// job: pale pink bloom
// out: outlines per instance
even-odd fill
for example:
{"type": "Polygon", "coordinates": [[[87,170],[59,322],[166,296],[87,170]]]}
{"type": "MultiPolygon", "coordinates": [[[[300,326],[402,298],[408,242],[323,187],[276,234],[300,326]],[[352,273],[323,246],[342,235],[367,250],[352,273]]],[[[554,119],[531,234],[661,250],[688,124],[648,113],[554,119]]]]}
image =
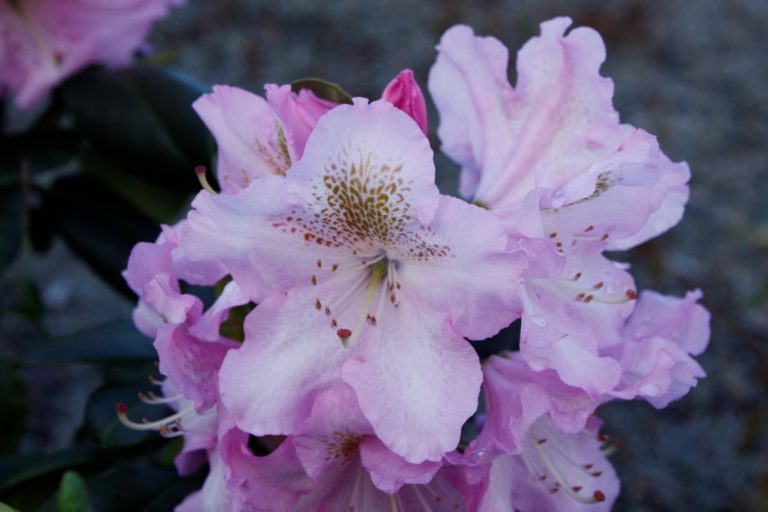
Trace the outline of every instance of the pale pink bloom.
{"type": "MultiPolygon", "coordinates": [[[[592,29],[581,27],[564,34],[571,22],[570,18],[557,18],[541,24],[542,35],[528,41],[517,55],[517,87],[512,87],[507,80],[508,51],[499,41],[491,37],[477,37],[467,26],[455,26],[445,33],[438,47],[438,58],[430,73],[429,87],[442,118],[438,130],[445,152],[462,165],[462,193],[494,210],[518,209],[529,193],[537,189],[559,190],[553,199],[553,206],[574,202],[606,189],[596,186],[601,174],[610,173],[611,168],[600,170],[593,167],[622,152],[636,129],[621,124],[612,104],[613,82],[598,73],[605,58],[605,47],[599,35],[592,29]]],[[[673,164],[657,149],[641,164],[657,172],[643,184],[653,190],[656,201],[643,209],[648,230],[646,239],[667,229],[679,221],[687,195],[688,168],[683,164],[673,164]]],[[[621,180],[607,179],[607,186],[621,184],[621,180]]]]}
{"type": "Polygon", "coordinates": [[[193,285],[213,285],[227,274],[221,263],[210,261],[191,261],[179,245],[179,234],[183,228],[183,221],[173,227],[162,225],[162,232],[154,243],[140,242],[132,249],[126,270],[122,274],[129,286],[140,299],[133,315],[134,323],[143,334],[154,338],[159,327],[165,324],[175,324],[188,323],[197,337],[210,340],[218,339],[218,327],[229,308],[248,302],[233,282],[227,285],[218,301],[204,315],[202,302],[196,296],[180,293],[180,280],[193,285]]]}
{"type": "Polygon", "coordinates": [[[483,364],[485,411],[479,436],[468,445],[463,454],[451,454],[449,461],[474,466],[492,463],[485,496],[480,511],[511,510],[559,511],[564,510],[609,510],[618,493],[618,479],[601,450],[609,451],[615,447],[606,437],[597,435],[600,423],[592,414],[598,406],[612,398],[607,396],[595,401],[581,389],[563,384],[554,371],[533,372],[518,352],[505,357],[493,356],[483,364]]]}
{"type": "Polygon", "coordinates": [[[211,450],[208,457],[210,469],[202,488],[186,497],[175,509],[176,512],[227,511],[233,511],[237,510],[241,512],[253,511],[257,509],[247,507],[235,508],[236,503],[234,494],[227,488],[225,464],[216,450],[211,450]]]}
{"type": "MultiPolygon", "coordinates": [[[[644,397],[659,408],[683,395],[706,374],[690,356],[701,354],[709,339],[709,313],[697,303],[701,292],[691,292],[683,299],[662,296],[653,292],[642,292],[643,302],[638,302],[628,319],[617,320],[617,316],[606,310],[610,305],[596,305],[591,328],[574,313],[579,306],[548,294],[545,289],[531,293],[530,286],[526,282],[524,296],[525,311],[521,339],[521,351],[532,368],[538,370],[549,368],[555,369],[564,383],[582,388],[596,399],[605,395],[621,398],[644,397]],[[530,298],[540,292],[538,299],[530,298]]],[[[604,268],[618,274],[623,271],[611,269],[611,264],[604,259],[604,268]]],[[[598,276],[607,284],[613,280],[598,276]]]]}
{"type": "Polygon", "coordinates": [[[290,85],[281,85],[267,84],[265,88],[267,101],[274,110],[287,130],[287,137],[294,152],[294,160],[301,158],[307,140],[321,116],[337,105],[335,103],[318,98],[311,90],[305,89],[294,92],[290,85]]]}
{"type": "Polygon", "coordinates": [[[565,383],[585,389],[595,397],[616,387],[621,379],[621,367],[615,359],[602,355],[600,349],[617,341],[637,294],[631,276],[620,266],[602,257],[603,250],[627,249],[665,231],[679,221],[688,195],[688,165],[672,163],[660,150],[654,136],[620,123],[611,102],[613,83],[598,73],[606,52],[599,35],[589,28],[575,28],[565,35],[571,19],[559,18],[541,24],[541,36],[532,39],[518,52],[516,88],[507,81],[508,50],[495,38],[475,36],[468,27],[458,26],[448,30],[440,42],[438,59],[430,74],[430,90],[441,114],[440,134],[444,151],[462,166],[462,193],[495,212],[503,221],[510,235],[524,247],[532,263],[520,292],[524,305],[521,350],[534,370],[555,369],[565,383]]]}
{"type": "Polygon", "coordinates": [[[298,153],[288,138],[287,131],[274,109],[264,98],[239,88],[223,85],[215,85],[211,93],[204,95],[193,103],[193,107],[212,133],[218,145],[218,159],[216,168],[219,185],[224,193],[234,193],[246,187],[255,179],[271,175],[285,175],[298,153]]]}
{"type": "Polygon", "coordinates": [[[17,106],[26,109],[32,107],[43,95],[66,78],[89,65],[102,63],[111,66],[124,66],[131,62],[134,51],[143,43],[152,24],[167,14],[169,6],[181,4],[182,0],[5,0],[0,3],[0,95],[5,91],[15,93],[17,106]]]}
{"type": "Polygon", "coordinates": [[[363,416],[352,390],[346,386],[340,385],[328,389],[317,396],[309,415],[301,424],[292,440],[300,460],[314,484],[311,490],[302,497],[293,511],[309,512],[347,510],[380,512],[437,511],[467,510],[462,492],[468,485],[460,480],[459,469],[443,468],[440,462],[409,463],[388,449],[376,438],[370,425],[363,416]]]}
{"type": "Polygon", "coordinates": [[[236,429],[229,430],[224,429],[217,445],[208,451],[210,469],[207,477],[201,489],[191,494],[175,509],[179,512],[226,511],[251,512],[283,512],[291,509],[301,494],[307,492],[311,483],[303,471],[290,442],[284,442],[271,453],[265,456],[258,457],[252,453],[248,445],[248,435],[236,429]]]}
{"type": "Polygon", "coordinates": [[[398,108],[402,110],[414,119],[425,135],[428,133],[428,119],[425,99],[421,89],[415,79],[413,72],[409,69],[405,69],[387,85],[382,94],[382,99],[389,101],[398,108]]]}
{"type": "MultiPolygon", "coordinates": [[[[306,142],[318,120],[337,104],[319,98],[310,90],[304,88],[295,93],[289,84],[282,85],[266,84],[266,99],[237,87],[216,84],[211,93],[203,95],[192,105],[215,137],[218,147],[217,175],[219,184],[225,193],[235,193],[257,178],[270,175],[285,175],[293,163],[302,156],[306,142]]],[[[410,70],[404,70],[385,89],[383,97],[412,117],[426,134],[426,105],[423,95],[410,70]]]]}
{"type": "Polygon", "coordinates": [[[593,417],[585,429],[579,433],[567,435],[563,433],[547,418],[543,417],[533,425],[519,455],[502,455],[493,462],[488,479],[487,490],[478,512],[510,511],[514,510],[544,512],[608,512],[619,495],[619,481],[613,468],[607,460],[603,451],[606,447],[598,433],[600,421],[593,417]]]}
{"type": "Polygon", "coordinates": [[[292,91],[290,85],[280,86],[269,84],[265,86],[267,99],[239,88],[225,85],[215,85],[211,93],[204,95],[194,102],[193,107],[212,133],[218,145],[217,177],[220,186],[225,193],[234,193],[248,186],[253,180],[270,175],[285,175],[294,161],[301,157],[308,137],[320,117],[336,105],[328,101],[320,99],[311,91],[303,89],[297,93],[292,91]]]}
{"type": "Polygon", "coordinates": [[[480,339],[493,335],[517,317],[520,308],[514,293],[523,263],[519,253],[509,253],[507,236],[495,216],[459,200],[439,195],[434,184],[434,167],[428,141],[409,117],[388,103],[357,100],[354,106],[340,105],[323,116],[310,136],[303,156],[285,177],[266,177],[235,195],[198,194],[182,240],[185,252],[203,260],[222,262],[242,291],[260,306],[246,319],[246,343],[227,357],[220,376],[223,402],[234,413],[239,427],[255,435],[292,434],[319,389],[342,377],[355,391],[365,415],[384,444],[410,462],[435,461],[457,445],[462,422],[474,412],[481,378],[478,357],[462,337],[480,339]]]}
{"type": "Polygon", "coordinates": [[[561,382],[556,372],[549,370],[541,372],[532,371],[520,353],[511,353],[504,356],[493,356],[483,363],[483,392],[485,413],[480,434],[465,450],[462,456],[453,460],[475,465],[490,462],[500,454],[520,454],[529,437],[532,426],[543,417],[547,416],[559,430],[573,435],[584,429],[588,420],[598,406],[608,398],[597,402],[580,388],[566,385],[561,382]]]}
{"type": "Polygon", "coordinates": [[[173,227],[163,226],[163,231],[155,243],[139,243],[132,250],[124,276],[129,285],[140,297],[139,304],[134,311],[134,321],[143,333],[155,339],[154,345],[158,353],[160,372],[167,377],[163,383],[163,397],[152,392],[139,398],[146,403],[167,405],[177,411],[168,417],[149,423],[137,423],[128,418],[126,405],[118,404],[118,416],[126,426],[139,430],[156,430],[166,436],[184,435],[185,445],[176,462],[180,472],[189,473],[205,461],[204,453],[216,444],[218,424],[218,372],[227,351],[238,346],[237,342],[221,337],[219,331],[231,308],[249,302],[234,282],[228,283],[214,304],[203,313],[203,303],[197,296],[181,293],[181,281],[198,285],[212,285],[223,277],[223,267],[216,263],[189,260],[178,243],[178,231],[183,227],[181,223],[173,227]]]}
{"type": "Polygon", "coordinates": [[[568,252],[560,271],[553,273],[538,274],[529,272],[520,292],[524,307],[521,326],[520,349],[533,370],[555,369],[564,383],[581,388],[596,397],[615,388],[621,379],[621,366],[615,359],[603,353],[603,348],[622,341],[621,331],[634,306],[635,286],[632,277],[619,265],[603,257],[599,248],[583,243],[568,252]]]}
{"type": "Polygon", "coordinates": [[[615,354],[622,367],[622,381],[613,395],[619,398],[643,398],[659,409],[664,407],[670,402],[684,396],[706,373],[690,355],[700,355],[707,346],[710,335],[710,316],[707,310],[696,302],[702,297],[699,290],[685,294],[685,298],[663,296],[655,292],[645,291],[641,294],[636,307],[623,330],[624,343],[616,348],[615,354]]]}
{"type": "MultiPolygon", "coordinates": [[[[706,347],[710,333],[708,312],[696,302],[702,296],[698,291],[688,293],[684,299],[662,296],[653,292],[643,292],[633,314],[621,329],[620,336],[609,346],[601,347],[596,355],[618,367],[618,378],[615,384],[595,396],[581,387],[565,384],[554,370],[534,371],[520,353],[510,353],[503,357],[493,356],[483,363],[483,392],[486,412],[482,432],[466,449],[463,460],[475,464],[487,462],[499,453],[519,453],[528,430],[541,417],[547,415],[562,433],[573,434],[583,429],[588,419],[601,404],[618,399],[642,398],[660,408],[685,395],[706,374],[691,356],[700,354],[706,347]]],[[[572,365],[584,364],[583,360],[573,357],[572,365]]]]}
{"type": "Polygon", "coordinates": [[[296,450],[290,438],[280,440],[252,439],[247,433],[232,427],[225,421],[218,450],[225,464],[225,477],[228,490],[234,503],[230,510],[252,510],[282,512],[292,509],[302,495],[313,489],[313,483],[304,470],[297,456],[296,450]],[[264,445],[275,443],[269,454],[258,456],[254,454],[251,447],[254,442],[264,445]]]}

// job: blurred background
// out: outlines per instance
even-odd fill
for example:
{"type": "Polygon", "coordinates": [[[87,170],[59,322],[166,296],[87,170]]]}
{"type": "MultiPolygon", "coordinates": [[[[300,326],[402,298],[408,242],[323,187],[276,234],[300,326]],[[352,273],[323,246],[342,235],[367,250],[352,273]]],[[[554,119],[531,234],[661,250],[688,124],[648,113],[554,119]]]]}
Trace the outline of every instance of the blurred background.
{"type": "MultiPolygon", "coordinates": [[[[401,68],[411,67],[423,88],[442,32],[454,23],[468,23],[479,34],[496,36],[509,47],[512,57],[526,39],[538,34],[538,23],[557,15],[571,15],[576,25],[592,26],[603,35],[609,54],[602,73],[615,81],[615,105],[623,120],[657,135],[665,152],[674,160],[687,160],[692,168],[691,197],[684,221],[669,233],[627,254],[613,254],[614,259],[630,261],[639,286],[677,295],[700,286],[713,317],[711,345],[700,361],[709,376],[686,398],[659,412],[642,403],[613,404],[602,409],[606,432],[624,443],[613,457],[623,484],[616,511],[768,511],[768,186],[768,3],[762,0],[634,1],[506,1],[442,2],[435,0],[285,1],[193,0],[156,26],[150,40],[158,59],[209,86],[218,83],[235,85],[260,93],[264,83],[284,83],[308,75],[336,81],[354,95],[376,97],[401,68]]],[[[43,256],[26,248],[5,272],[0,285],[0,358],[11,359],[43,342],[44,334],[64,335],[106,322],[129,319],[133,303],[104,284],[61,241],[55,241],[43,256]]],[[[22,453],[59,450],[71,442],[85,410],[86,397],[101,383],[98,370],[82,366],[31,366],[20,369],[21,381],[2,382],[3,396],[27,397],[25,430],[18,433],[22,453]]],[[[454,194],[458,168],[438,155],[438,174],[442,191],[454,194]]],[[[435,150],[440,146],[434,134],[439,119],[430,104],[430,129],[435,150]]]]}

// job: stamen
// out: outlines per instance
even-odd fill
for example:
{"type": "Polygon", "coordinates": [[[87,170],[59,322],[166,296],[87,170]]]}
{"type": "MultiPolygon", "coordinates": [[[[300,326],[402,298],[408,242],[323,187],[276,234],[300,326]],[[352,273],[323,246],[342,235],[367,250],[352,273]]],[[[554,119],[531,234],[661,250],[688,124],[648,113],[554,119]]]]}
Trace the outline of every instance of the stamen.
{"type": "Polygon", "coordinates": [[[354,512],[356,511],[355,504],[357,501],[357,496],[361,478],[361,474],[363,471],[362,463],[358,463],[358,469],[356,475],[350,500],[349,511],[354,512]]]}
{"type": "Polygon", "coordinates": [[[152,375],[148,375],[148,380],[151,385],[156,386],[161,386],[165,383],[165,379],[158,379],[152,375]]]}
{"type": "Polygon", "coordinates": [[[137,423],[131,420],[127,416],[128,406],[123,403],[118,403],[116,406],[116,413],[119,420],[125,426],[134,430],[144,431],[149,430],[159,430],[164,427],[167,427],[168,425],[181,419],[188,414],[194,411],[196,407],[192,406],[167,417],[153,422],[145,421],[141,423],[137,423]]]}
{"type": "Polygon", "coordinates": [[[547,468],[549,473],[556,481],[559,485],[558,488],[561,488],[570,496],[581,503],[586,504],[594,504],[605,500],[604,494],[600,491],[595,491],[592,497],[585,497],[573,490],[578,487],[581,491],[581,487],[569,485],[562,477],[554,466],[541,445],[537,442],[536,438],[531,435],[534,441],[533,445],[547,468]],[[598,498],[602,496],[602,500],[598,498]]]}
{"type": "Polygon", "coordinates": [[[341,265],[337,263],[332,266],[331,271],[340,274],[348,272],[358,272],[385,259],[386,257],[386,253],[380,253],[368,260],[355,258],[354,262],[350,264],[345,264],[341,265]]]}
{"type": "Polygon", "coordinates": [[[419,502],[424,508],[425,511],[429,512],[433,512],[432,508],[427,502],[422,495],[417,485],[414,485],[412,488],[419,502]]]}
{"type": "Polygon", "coordinates": [[[200,183],[202,188],[208,192],[213,195],[218,195],[218,192],[214,190],[208,181],[206,176],[207,168],[203,165],[197,165],[195,168],[195,172],[200,183]]]}
{"type": "Polygon", "coordinates": [[[145,403],[150,404],[163,404],[172,403],[185,398],[180,394],[170,397],[161,397],[157,396],[154,392],[150,391],[148,394],[138,393],[139,400],[145,403]]]}
{"type": "MultiPolygon", "coordinates": [[[[355,276],[343,295],[331,304],[323,304],[318,297],[316,300],[321,302],[321,307],[325,306],[324,310],[326,315],[331,315],[336,311],[341,312],[346,308],[350,301],[361,289],[368,277],[365,272],[361,272],[355,276]]],[[[318,291],[320,292],[326,284],[331,284],[327,281],[321,285],[318,291]]],[[[338,284],[337,280],[331,283],[338,284]]]]}
{"type": "Polygon", "coordinates": [[[581,278],[582,274],[580,272],[575,275],[574,279],[557,279],[553,280],[556,285],[567,292],[573,294],[576,301],[587,304],[591,302],[606,304],[620,304],[628,302],[637,298],[637,291],[628,288],[624,293],[615,295],[601,294],[597,294],[596,291],[605,289],[605,283],[601,281],[583,288],[572,284],[576,281],[581,278]]]}

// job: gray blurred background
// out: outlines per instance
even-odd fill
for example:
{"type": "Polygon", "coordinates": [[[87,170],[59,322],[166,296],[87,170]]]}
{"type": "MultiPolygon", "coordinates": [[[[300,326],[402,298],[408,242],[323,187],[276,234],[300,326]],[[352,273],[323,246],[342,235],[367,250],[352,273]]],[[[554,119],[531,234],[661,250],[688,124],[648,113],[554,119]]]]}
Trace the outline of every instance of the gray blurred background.
{"type": "MultiPolygon", "coordinates": [[[[603,409],[606,432],[624,443],[613,459],[623,483],[616,511],[768,511],[768,264],[768,186],[768,2],[763,0],[573,1],[498,1],[456,2],[388,0],[339,1],[285,0],[278,2],[235,0],[193,0],[155,28],[151,41],[164,60],[208,85],[219,83],[237,85],[260,93],[265,82],[283,83],[309,75],[335,80],[355,95],[378,97],[386,83],[403,68],[410,66],[423,86],[435,56],[434,47],[443,31],[454,23],[469,23],[477,33],[496,36],[509,47],[512,57],[524,41],[538,33],[538,22],[562,14],[601,32],[609,51],[603,74],[615,80],[615,104],[624,121],[657,134],[664,150],[673,160],[687,160],[692,167],[691,198],[685,219],[675,230],[629,253],[613,256],[631,262],[639,285],[675,295],[699,286],[713,315],[711,347],[700,360],[709,375],[689,396],[660,412],[643,403],[614,404],[603,409]]],[[[63,334],[130,315],[131,305],[108,289],[60,245],[45,257],[33,256],[28,250],[8,275],[37,282],[48,313],[43,323],[49,332],[63,334]]],[[[26,449],[53,449],[67,445],[73,433],[66,420],[81,415],[83,398],[99,379],[86,368],[30,368],[30,400],[46,407],[46,417],[30,417],[26,449]]],[[[11,311],[0,313],[0,334],[23,334],[31,346],[39,341],[35,330],[11,311]]],[[[439,185],[449,194],[455,190],[457,169],[443,157],[438,158],[439,185]]],[[[430,104],[430,124],[434,149],[439,147],[434,135],[438,119],[430,104]]],[[[20,291],[4,281],[0,296],[20,291]]]]}

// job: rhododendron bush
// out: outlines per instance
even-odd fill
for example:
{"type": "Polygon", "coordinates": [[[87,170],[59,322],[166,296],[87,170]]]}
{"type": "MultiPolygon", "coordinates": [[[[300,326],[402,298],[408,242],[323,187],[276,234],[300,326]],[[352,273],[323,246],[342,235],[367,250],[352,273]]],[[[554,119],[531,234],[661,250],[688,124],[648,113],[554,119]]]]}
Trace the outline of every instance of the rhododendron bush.
{"type": "Polygon", "coordinates": [[[687,394],[705,374],[695,359],[708,346],[709,318],[698,289],[676,297],[638,288],[621,253],[665,232],[680,222],[688,196],[689,167],[666,156],[654,135],[621,121],[612,103],[613,82],[599,73],[607,52],[599,33],[563,18],[552,19],[512,57],[500,41],[458,24],[442,34],[427,81],[405,68],[373,98],[351,96],[336,84],[316,79],[265,85],[263,92],[216,84],[206,92],[187,78],[155,66],[136,65],[120,69],[91,68],[69,78],[87,64],[126,65],[152,22],[177,1],[0,1],[0,85],[18,107],[44,110],[34,123],[15,135],[9,156],[23,180],[54,163],[67,171],[29,190],[39,202],[29,215],[32,243],[42,249],[58,236],[110,283],[136,300],[132,323],[105,326],[28,355],[28,362],[87,362],[107,365],[107,382],[88,406],[82,445],[58,459],[20,463],[28,478],[7,479],[0,490],[29,492],[37,478],[79,466],[54,483],[59,502],[76,500],[116,510],[116,482],[137,474],[152,491],[152,510],[379,511],[600,511],[612,509],[621,487],[609,455],[620,446],[599,420],[601,404],[641,399],[660,409],[687,394]],[[427,135],[436,126],[440,150],[461,168],[459,198],[441,194],[435,183],[435,156],[427,135]],[[437,108],[438,118],[428,120],[425,89],[437,108]],[[118,226],[128,234],[115,243],[109,235],[118,226]]]}

